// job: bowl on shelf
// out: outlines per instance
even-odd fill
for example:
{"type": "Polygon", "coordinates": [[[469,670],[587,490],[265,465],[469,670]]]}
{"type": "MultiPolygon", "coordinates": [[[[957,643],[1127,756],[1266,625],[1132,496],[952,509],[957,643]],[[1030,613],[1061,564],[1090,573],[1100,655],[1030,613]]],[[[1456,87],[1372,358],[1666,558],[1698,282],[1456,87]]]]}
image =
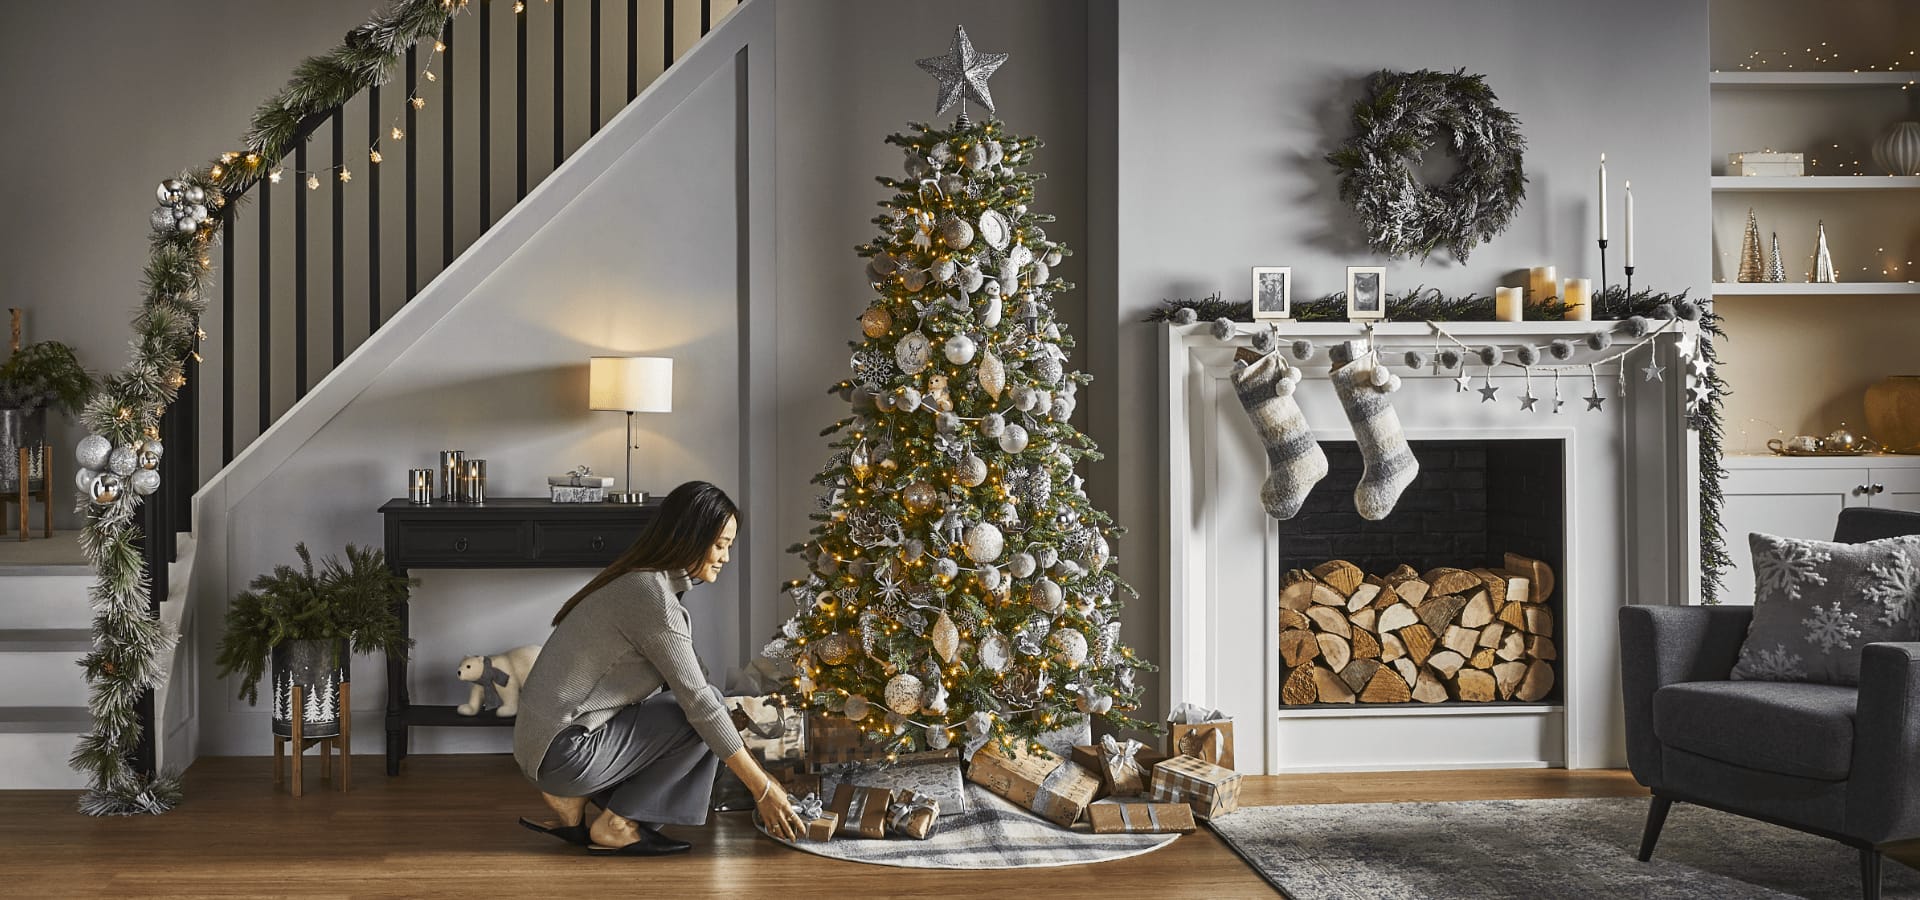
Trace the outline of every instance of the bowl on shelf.
{"type": "Polygon", "coordinates": [[[1866,390],[1864,401],[1867,424],[1886,452],[1920,454],[1920,375],[1891,375],[1866,390]]]}

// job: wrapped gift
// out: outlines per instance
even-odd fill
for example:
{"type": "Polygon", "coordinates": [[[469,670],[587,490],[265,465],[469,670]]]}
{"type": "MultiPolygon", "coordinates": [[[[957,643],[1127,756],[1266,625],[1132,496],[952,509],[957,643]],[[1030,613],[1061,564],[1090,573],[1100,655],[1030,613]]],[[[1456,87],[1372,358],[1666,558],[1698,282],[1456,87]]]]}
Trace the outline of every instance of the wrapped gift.
{"type": "Polygon", "coordinates": [[[965,795],[964,778],[958,758],[904,758],[893,764],[863,764],[831,767],[821,778],[829,786],[846,783],[859,787],[875,787],[897,792],[906,791],[935,800],[948,812],[965,811],[968,806],[965,795]]]}
{"type": "Polygon", "coordinates": [[[1124,797],[1140,796],[1146,792],[1149,779],[1149,771],[1143,767],[1138,755],[1143,746],[1139,741],[1131,739],[1119,741],[1110,735],[1104,735],[1100,746],[1098,771],[1109,794],[1124,797]]]}
{"type": "Polygon", "coordinates": [[[1230,769],[1234,768],[1233,735],[1233,724],[1230,718],[1218,710],[1202,708],[1189,703],[1182,703],[1169,718],[1171,754],[1194,757],[1230,769]]]}
{"type": "Polygon", "coordinates": [[[807,717],[806,730],[808,737],[804,762],[810,771],[819,772],[831,766],[878,761],[888,756],[884,746],[878,741],[863,735],[855,724],[843,716],[812,714],[807,717]]]}
{"type": "Polygon", "coordinates": [[[783,761],[798,762],[806,758],[807,715],[801,710],[787,706],[778,696],[741,696],[725,698],[734,726],[740,730],[746,747],[764,763],[783,761]]]}
{"type": "Polygon", "coordinates": [[[1070,827],[1081,815],[1099,789],[1099,778],[1087,769],[1062,757],[1018,752],[1008,755],[995,744],[989,744],[974,756],[968,772],[968,779],[1062,827],[1070,827]]]}
{"type": "Polygon", "coordinates": [[[547,481],[550,487],[584,487],[597,488],[603,491],[612,486],[614,479],[610,476],[601,476],[593,475],[588,467],[580,466],[566,474],[548,477],[547,481]]]}
{"type": "Polygon", "coordinates": [[[1804,153],[1760,151],[1728,153],[1727,174],[1733,176],[1757,176],[1796,177],[1805,175],[1804,153]]]}
{"type": "Polygon", "coordinates": [[[828,809],[839,818],[837,833],[841,835],[874,838],[883,838],[889,808],[892,800],[891,792],[883,788],[863,788],[842,782],[836,789],[832,803],[828,809]]]}
{"type": "MultiPolygon", "coordinates": [[[[1088,770],[1102,775],[1101,791],[1096,796],[1096,800],[1115,795],[1112,787],[1102,772],[1101,746],[1096,745],[1076,746],[1071,756],[1072,760],[1088,770]]],[[[1159,762],[1167,759],[1168,755],[1142,745],[1135,753],[1134,758],[1142,772],[1142,784],[1138,794],[1144,796],[1150,788],[1152,768],[1159,762]]]]}
{"type": "Polygon", "coordinates": [[[1236,809],[1242,776],[1231,770],[1191,756],[1174,756],[1156,765],[1153,771],[1151,800],[1158,803],[1184,803],[1191,807],[1194,813],[1201,818],[1210,818],[1232,812],[1236,809]]]}
{"type": "Polygon", "coordinates": [[[793,803],[794,810],[804,824],[803,834],[806,839],[824,842],[830,840],[837,829],[840,820],[836,813],[825,810],[818,793],[811,793],[802,796],[793,803]]]}
{"type": "Polygon", "coordinates": [[[556,503],[595,503],[604,502],[606,498],[604,488],[596,487],[578,487],[549,485],[550,501],[556,503]]]}
{"type": "Polygon", "coordinates": [[[1183,803],[1113,802],[1096,802],[1088,807],[1087,812],[1094,833],[1191,833],[1197,830],[1192,808],[1183,803]]]}
{"type": "Polygon", "coordinates": [[[940,810],[940,802],[932,797],[916,794],[908,789],[894,793],[893,801],[888,808],[888,825],[894,832],[922,840],[929,837],[940,810]]]}
{"type": "Polygon", "coordinates": [[[1033,741],[1045,747],[1061,758],[1069,758],[1075,746],[1094,744],[1090,717],[1082,716],[1075,722],[1038,734],[1033,741]]]}

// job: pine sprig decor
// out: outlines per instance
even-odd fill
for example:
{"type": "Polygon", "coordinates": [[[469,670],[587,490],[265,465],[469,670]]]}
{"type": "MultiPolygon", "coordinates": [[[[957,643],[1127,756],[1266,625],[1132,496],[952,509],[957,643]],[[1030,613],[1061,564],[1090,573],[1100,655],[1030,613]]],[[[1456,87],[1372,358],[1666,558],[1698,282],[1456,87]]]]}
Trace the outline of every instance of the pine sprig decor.
{"type": "Polygon", "coordinates": [[[71,755],[70,765],[90,778],[78,808],[88,815],[163,814],[180,800],[179,781],[172,773],[138,773],[129,761],[142,735],[135,705],[143,692],[160,684],[177,636],[149,614],[150,574],[139,548],[144,537],[134,520],[141,498],[158,490],[159,420],[186,382],[188,363],[198,361],[199,323],[213,275],[212,249],[221,224],[252,185],[272,174],[312,126],[362,90],[385,82],[410,46],[439,34],[468,0],[397,0],[328,53],[300,63],[288,84],[257,111],[241,148],[164,181],[157,191],[141,307],[134,317],[131,359],[123,370],[105,376],[79,416],[91,435],[79,445],[78,507],[87,517],[80,543],[97,579],[89,594],[95,615],[94,650],[81,661],[90,689],[89,708],[94,724],[71,755]]]}
{"type": "Polygon", "coordinates": [[[1424,70],[1405,72],[1382,70],[1369,77],[1366,97],[1353,106],[1354,135],[1325,158],[1339,173],[1339,194],[1360,219],[1369,247],[1391,259],[1427,258],[1444,247],[1457,261],[1465,262],[1473,248],[1506,230],[1524,198],[1527,180],[1522,163],[1526,145],[1517,117],[1496,105],[1497,98],[1482,76],[1424,70]],[[1422,155],[1443,146],[1458,158],[1459,171],[1443,184],[1428,187],[1419,176],[1422,155]]]}

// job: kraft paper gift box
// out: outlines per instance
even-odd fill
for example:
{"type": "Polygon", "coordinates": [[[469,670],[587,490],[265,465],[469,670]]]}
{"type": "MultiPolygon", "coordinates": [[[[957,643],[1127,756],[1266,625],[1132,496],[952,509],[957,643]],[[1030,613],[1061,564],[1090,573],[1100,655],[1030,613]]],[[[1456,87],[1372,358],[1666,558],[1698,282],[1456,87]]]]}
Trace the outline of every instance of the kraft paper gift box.
{"type": "Polygon", "coordinates": [[[1065,758],[1020,752],[1005,756],[996,745],[989,744],[974,755],[968,771],[968,779],[1062,827],[1070,827],[1082,814],[1099,789],[1099,779],[1093,772],[1065,758]]]}
{"type": "Polygon", "coordinates": [[[888,825],[895,832],[915,839],[924,840],[929,837],[940,812],[940,802],[934,798],[916,794],[909,790],[895,792],[888,811],[888,825]]]}
{"type": "Polygon", "coordinates": [[[788,761],[798,762],[806,758],[808,717],[802,710],[787,706],[771,696],[734,696],[725,699],[733,725],[740,730],[746,747],[764,763],[788,761]]]}
{"type": "Polygon", "coordinates": [[[1177,756],[1192,756],[1229,769],[1234,768],[1233,721],[1218,710],[1209,710],[1183,702],[1169,718],[1170,737],[1169,754],[1177,756]]]}
{"type": "Polygon", "coordinates": [[[836,813],[825,810],[817,793],[809,793],[804,795],[793,794],[793,808],[804,824],[802,835],[805,839],[824,842],[831,840],[838,827],[840,820],[836,813]]]}
{"type": "Polygon", "coordinates": [[[1100,744],[1074,747],[1071,759],[1077,764],[1101,776],[1101,788],[1095,800],[1113,796],[1144,796],[1150,788],[1152,767],[1169,756],[1143,745],[1135,752],[1133,759],[1139,769],[1139,782],[1137,790],[1130,792],[1116,791],[1103,759],[1100,744]]]}
{"type": "Polygon", "coordinates": [[[1209,818],[1230,813],[1236,809],[1242,776],[1234,771],[1188,756],[1175,756],[1157,764],[1153,770],[1151,800],[1155,802],[1183,803],[1189,805],[1197,817],[1209,818]]]}
{"type": "Polygon", "coordinates": [[[944,812],[959,812],[968,809],[964,778],[958,758],[922,758],[912,756],[903,758],[891,765],[867,764],[838,767],[822,776],[824,784],[829,790],[839,783],[847,783],[859,787],[875,787],[897,792],[906,791],[936,800],[944,812]]]}
{"type": "Polygon", "coordinates": [[[883,788],[863,788],[843,783],[836,788],[833,800],[828,809],[839,817],[838,834],[845,836],[875,838],[884,837],[888,809],[892,799],[891,792],[883,788]]]}
{"type": "Polygon", "coordinates": [[[886,751],[880,743],[861,734],[857,726],[843,717],[829,715],[809,714],[806,723],[807,743],[804,762],[810,771],[821,772],[827,767],[885,759],[886,751]]]}
{"type": "Polygon", "coordinates": [[[1093,833],[1193,833],[1196,829],[1192,807],[1181,803],[1164,803],[1108,801],[1093,803],[1087,810],[1093,833]]]}

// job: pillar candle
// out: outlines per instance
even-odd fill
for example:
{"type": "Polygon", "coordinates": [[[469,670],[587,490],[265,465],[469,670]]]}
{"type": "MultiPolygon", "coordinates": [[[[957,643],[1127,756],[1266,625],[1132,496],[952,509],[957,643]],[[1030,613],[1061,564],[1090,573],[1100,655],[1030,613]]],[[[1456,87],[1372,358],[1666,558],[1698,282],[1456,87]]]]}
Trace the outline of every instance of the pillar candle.
{"type": "Polygon", "coordinates": [[[1496,287],[1496,320],[1506,322],[1522,322],[1523,292],[1520,287],[1496,287]]]}
{"type": "Polygon", "coordinates": [[[1564,318],[1569,321],[1589,321],[1591,317],[1591,279],[1583,278],[1570,278],[1565,280],[1561,298],[1567,305],[1564,318]]]}
{"type": "Polygon", "coordinates": [[[1634,203],[1630,180],[1625,183],[1625,267],[1630,268],[1635,267],[1634,254],[1634,203]]]}
{"type": "Polygon", "coordinates": [[[1537,305],[1558,294],[1555,266],[1541,266],[1531,268],[1529,275],[1529,288],[1531,295],[1528,299],[1530,303],[1537,305]]]}
{"type": "Polygon", "coordinates": [[[1606,158],[1605,153],[1601,153],[1598,174],[1599,237],[1600,241],[1604,242],[1608,240],[1608,208],[1606,158]]]}

